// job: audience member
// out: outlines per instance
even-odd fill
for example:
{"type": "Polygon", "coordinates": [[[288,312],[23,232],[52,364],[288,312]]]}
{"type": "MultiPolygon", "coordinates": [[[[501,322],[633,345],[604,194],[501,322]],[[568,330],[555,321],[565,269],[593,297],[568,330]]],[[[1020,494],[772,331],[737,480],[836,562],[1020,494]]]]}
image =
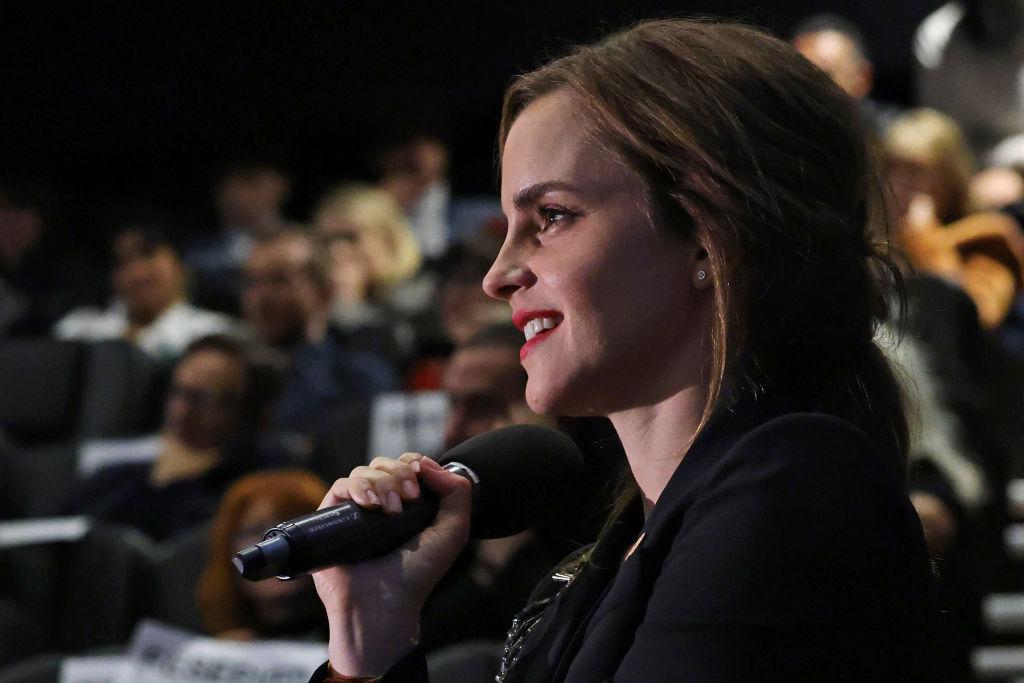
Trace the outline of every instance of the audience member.
{"type": "Polygon", "coordinates": [[[919,276],[907,279],[908,311],[898,334],[890,330],[879,336],[880,345],[899,369],[908,401],[908,421],[911,428],[909,494],[921,522],[937,572],[936,597],[941,615],[936,625],[936,659],[942,662],[940,681],[969,681],[971,653],[983,636],[980,612],[981,597],[994,588],[1003,555],[1001,527],[1005,519],[1002,491],[1021,439],[1020,403],[1013,397],[1019,393],[1021,368],[1000,351],[992,334],[980,326],[973,302],[961,288],[934,277],[919,276]]]}
{"type": "Polygon", "coordinates": [[[283,210],[291,189],[289,176],[280,164],[266,159],[257,158],[232,162],[224,168],[215,183],[215,203],[220,224],[216,229],[199,240],[186,252],[186,262],[201,277],[196,298],[200,304],[222,311],[235,314],[239,312],[241,270],[255,241],[276,234],[291,226],[284,217],[283,210]]]}
{"type": "MultiPolygon", "coordinates": [[[[510,622],[556,557],[543,542],[537,530],[530,530],[508,538],[477,541],[470,545],[428,602],[423,614],[422,638],[426,649],[434,649],[470,638],[501,639],[510,622]]],[[[478,434],[513,424],[544,424],[554,426],[554,420],[534,414],[526,404],[525,391],[527,376],[519,361],[519,349],[524,342],[523,333],[511,323],[485,328],[460,345],[451,356],[443,376],[443,387],[452,403],[445,427],[445,448],[449,449],[478,434]]]]}
{"type": "Polygon", "coordinates": [[[438,300],[433,308],[417,320],[417,339],[419,343],[419,355],[407,371],[406,384],[412,390],[426,390],[439,388],[445,360],[453,348],[465,342],[478,332],[491,325],[511,322],[508,306],[503,307],[484,293],[480,284],[501,245],[506,227],[505,220],[496,218],[465,241],[452,245],[434,266],[440,280],[438,300]]]}
{"type": "Polygon", "coordinates": [[[367,185],[348,184],[334,188],[320,202],[313,213],[312,222],[319,241],[326,246],[331,256],[334,291],[332,320],[359,348],[390,349],[389,357],[406,360],[413,344],[412,330],[395,311],[395,293],[418,272],[421,261],[419,245],[400,206],[390,193],[367,185]]]}
{"type": "Polygon", "coordinates": [[[447,146],[438,138],[423,134],[416,134],[398,142],[384,147],[378,152],[374,161],[379,178],[380,187],[391,194],[406,213],[423,254],[429,258],[439,257],[449,244],[450,231],[449,220],[449,207],[451,195],[448,179],[449,152],[447,146]]]}
{"type": "Polygon", "coordinates": [[[0,184],[0,338],[8,336],[44,336],[49,334],[54,323],[75,306],[89,303],[98,296],[100,278],[83,262],[67,254],[57,243],[59,237],[52,230],[52,200],[44,190],[26,185],[0,184]]]}
{"type": "Polygon", "coordinates": [[[925,18],[918,28],[914,40],[914,52],[918,101],[924,106],[937,109],[952,117],[965,131],[974,153],[986,163],[1005,165],[1024,162],[1024,57],[1024,7],[1016,0],[964,0],[945,3],[925,18]]]}
{"type": "Polygon", "coordinates": [[[64,507],[67,514],[86,514],[105,521],[132,525],[159,541],[210,519],[224,490],[242,474],[282,463],[282,453],[263,431],[267,424],[267,408],[276,388],[274,378],[256,364],[243,344],[223,335],[198,339],[187,348],[175,368],[165,408],[159,448],[153,461],[132,461],[103,468],[81,484],[64,507]]]}
{"type": "Polygon", "coordinates": [[[952,119],[932,110],[914,110],[897,117],[887,131],[883,139],[893,200],[893,219],[901,226],[896,235],[910,262],[919,270],[949,279],[963,289],[973,300],[983,325],[989,328],[999,327],[1009,314],[1024,281],[1024,238],[1013,219],[1005,214],[992,212],[968,215],[968,184],[974,169],[972,157],[956,124],[952,119]]]}
{"type": "Polygon", "coordinates": [[[274,425],[280,429],[302,433],[310,432],[327,409],[348,401],[365,398],[396,386],[394,370],[378,356],[352,349],[340,331],[329,322],[334,292],[330,256],[323,250],[317,249],[309,235],[297,230],[289,230],[254,243],[246,264],[243,302],[246,319],[251,325],[259,341],[286,354],[290,362],[283,391],[274,409],[274,425]]]}
{"type": "Polygon", "coordinates": [[[945,225],[961,218],[969,212],[968,199],[968,184],[977,167],[974,158],[959,127],[953,119],[937,111],[929,109],[916,109],[904,113],[892,122],[883,138],[887,174],[894,198],[893,214],[901,218],[907,215],[912,200],[919,195],[925,195],[931,199],[937,219],[945,225]]]}
{"type": "Polygon", "coordinates": [[[483,294],[479,284],[486,271],[485,264],[492,262],[504,237],[505,225],[504,220],[497,220],[492,224],[485,225],[476,235],[450,249],[441,263],[440,315],[442,327],[447,338],[457,345],[463,343],[487,326],[511,320],[509,311],[496,306],[494,300],[483,294]]]}
{"type": "Polygon", "coordinates": [[[226,491],[210,530],[208,562],[197,588],[197,598],[206,631],[211,635],[236,640],[273,639],[326,639],[326,623],[310,576],[305,576],[289,581],[271,579],[257,582],[243,580],[230,561],[235,553],[262,540],[264,532],[278,523],[316,510],[327,491],[327,485],[313,474],[297,469],[254,473],[241,478],[226,491]]]}
{"type": "Polygon", "coordinates": [[[520,362],[519,351],[524,342],[523,333],[509,322],[485,327],[461,344],[449,358],[443,375],[442,388],[448,396],[450,407],[445,426],[444,442],[446,451],[476,435],[513,424],[545,424],[552,427],[550,419],[538,415],[528,408],[525,397],[526,373],[520,362]]]}
{"type": "Polygon", "coordinates": [[[876,134],[881,134],[898,111],[890,105],[884,105],[869,97],[874,84],[874,70],[863,34],[857,26],[844,17],[833,14],[818,14],[801,21],[793,32],[792,44],[802,55],[829,75],[842,89],[859,103],[862,112],[876,134]]]}
{"type": "Polygon", "coordinates": [[[213,334],[230,333],[235,326],[227,316],[198,308],[188,303],[186,296],[187,273],[176,251],[164,232],[152,225],[142,224],[128,227],[117,234],[112,245],[114,264],[111,279],[116,298],[105,311],[91,308],[74,310],[59,321],[53,332],[61,339],[81,339],[91,341],[126,338],[156,358],[175,359],[195,339],[213,334]]]}

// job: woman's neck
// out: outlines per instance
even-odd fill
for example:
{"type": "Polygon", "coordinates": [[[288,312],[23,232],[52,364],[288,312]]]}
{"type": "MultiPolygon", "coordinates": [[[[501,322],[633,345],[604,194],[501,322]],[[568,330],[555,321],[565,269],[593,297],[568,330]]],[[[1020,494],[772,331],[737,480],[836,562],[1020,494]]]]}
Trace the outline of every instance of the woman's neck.
{"type": "Polygon", "coordinates": [[[692,443],[699,425],[705,402],[705,391],[699,387],[688,387],[656,404],[633,408],[609,415],[626,453],[630,468],[643,496],[645,515],[651,510],[692,443]]]}

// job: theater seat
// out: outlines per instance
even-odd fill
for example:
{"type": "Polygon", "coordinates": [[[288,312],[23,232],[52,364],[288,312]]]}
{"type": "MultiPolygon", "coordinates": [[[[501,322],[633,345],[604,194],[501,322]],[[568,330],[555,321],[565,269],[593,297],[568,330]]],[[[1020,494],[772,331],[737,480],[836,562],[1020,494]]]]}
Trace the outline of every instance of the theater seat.
{"type": "Polygon", "coordinates": [[[75,434],[80,439],[95,439],[116,437],[142,433],[157,427],[166,379],[170,372],[132,344],[119,341],[105,341],[89,344],[84,366],[82,393],[75,434]]]}
{"type": "Polygon", "coordinates": [[[209,525],[202,525],[152,548],[147,558],[146,582],[147,586],[144,615],[176,627],[198,633],[203,632],[201,615],[196,601],[196,590],[200,576],[207,563],[209,525]]]}
{"type": "Polygon", "coordinates": [[[41,652],[45,649],[48,643],[44,636],[41,625],[22,608],[11,600],[0,596],[0,669],[28,656],[41,652]]]}
{"type": "Polygon", "coordinates": [[[62,656],[58,654],[48,654],[27,659],[0,671],[0,683],[59,683],[61,675],[62,656]]]}
{"type": "Polygon", "coordinates": [[[95,525],[81,541],[68,549],[60,578],[60,609],[57,627],[57,638],[63,652],[83,652],[100,647],[123,645],[128,642],[143,607],[145,584],[146,561],[152,554],[152,542],[134,529],[118,526],[95,525]]]}
{"type": "Polygon", "coordinates": [[[0,377],[4,378],[0,392],[0,429],[10,441],[22,446],[81,438],[104,438],[135,434],[154,428],[165,370],[130,343],[118,341],[91,343],[50,340],[13,340],[0,343],[0,377]]]}
{"type": "Polygon", "coordinates": [[[76,472],[78,449],[78,442],[65,442],[57,444],[13,449],[1,455],[3,477],[0,483],[0,517],[7,519],[36,518],[59,514],[68,494],[73,490],[78,481],[76,472]]]}
{"type": "Polygon", "coordinates": [[[83,520],[69,519],[21,521],[18,531],[11,531],[12,523],[5,524],[0,535],[0,582],[7,597],[40,626],[50,649],[69,653],[126,643],[140,614],[144,572],[151,542],[132,529],[102,525],[90,525],[83,520]],[[25,530],[31,524],[36,525],[35,533],[25,530]]]}
{"type": "Polygon", "coordinates": [[[81,377],[85,364],[86,344],[51,340],[15,340],[0,343],[0,377],[4,377],[0,397],[0,425],[11,439],[19,442],[49,440],[72,434],[76,428],[82,386],[81,377]]]}

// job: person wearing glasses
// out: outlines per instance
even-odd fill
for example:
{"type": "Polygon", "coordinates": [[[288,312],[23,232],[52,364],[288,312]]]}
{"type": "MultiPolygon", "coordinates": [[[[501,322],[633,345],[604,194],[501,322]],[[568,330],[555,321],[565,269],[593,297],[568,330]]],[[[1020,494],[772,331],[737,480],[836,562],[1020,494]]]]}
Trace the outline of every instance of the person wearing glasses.
{"type": "Polygon", "coordinates": [[[269,406],[279,383],[271,371],[252,361],[245,345],[228,336],[207,336],[190,344],[175,367],[164,407],[162,430],[155,438],[101,444],[111,456],[103,459],[70,495],[64,507],[65,514],[84,514],[99,520],[135,527],[156,540],[164,540],[212,518],[221,496],[231,483],[246,473],[287,462],[286,453],[260,431],[268,424],[269,406]]]}

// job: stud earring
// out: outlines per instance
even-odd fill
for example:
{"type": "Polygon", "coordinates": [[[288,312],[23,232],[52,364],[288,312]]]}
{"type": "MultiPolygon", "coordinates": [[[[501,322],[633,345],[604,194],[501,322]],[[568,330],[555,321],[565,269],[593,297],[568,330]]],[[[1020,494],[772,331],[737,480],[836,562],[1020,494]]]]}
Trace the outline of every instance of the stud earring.
{"type": "Polygon", "coordinates": [[[698,270],[696,275],[698,280],[702,281],[706,279],[707,275],[706,271],[702,270],[698,270]]]}

